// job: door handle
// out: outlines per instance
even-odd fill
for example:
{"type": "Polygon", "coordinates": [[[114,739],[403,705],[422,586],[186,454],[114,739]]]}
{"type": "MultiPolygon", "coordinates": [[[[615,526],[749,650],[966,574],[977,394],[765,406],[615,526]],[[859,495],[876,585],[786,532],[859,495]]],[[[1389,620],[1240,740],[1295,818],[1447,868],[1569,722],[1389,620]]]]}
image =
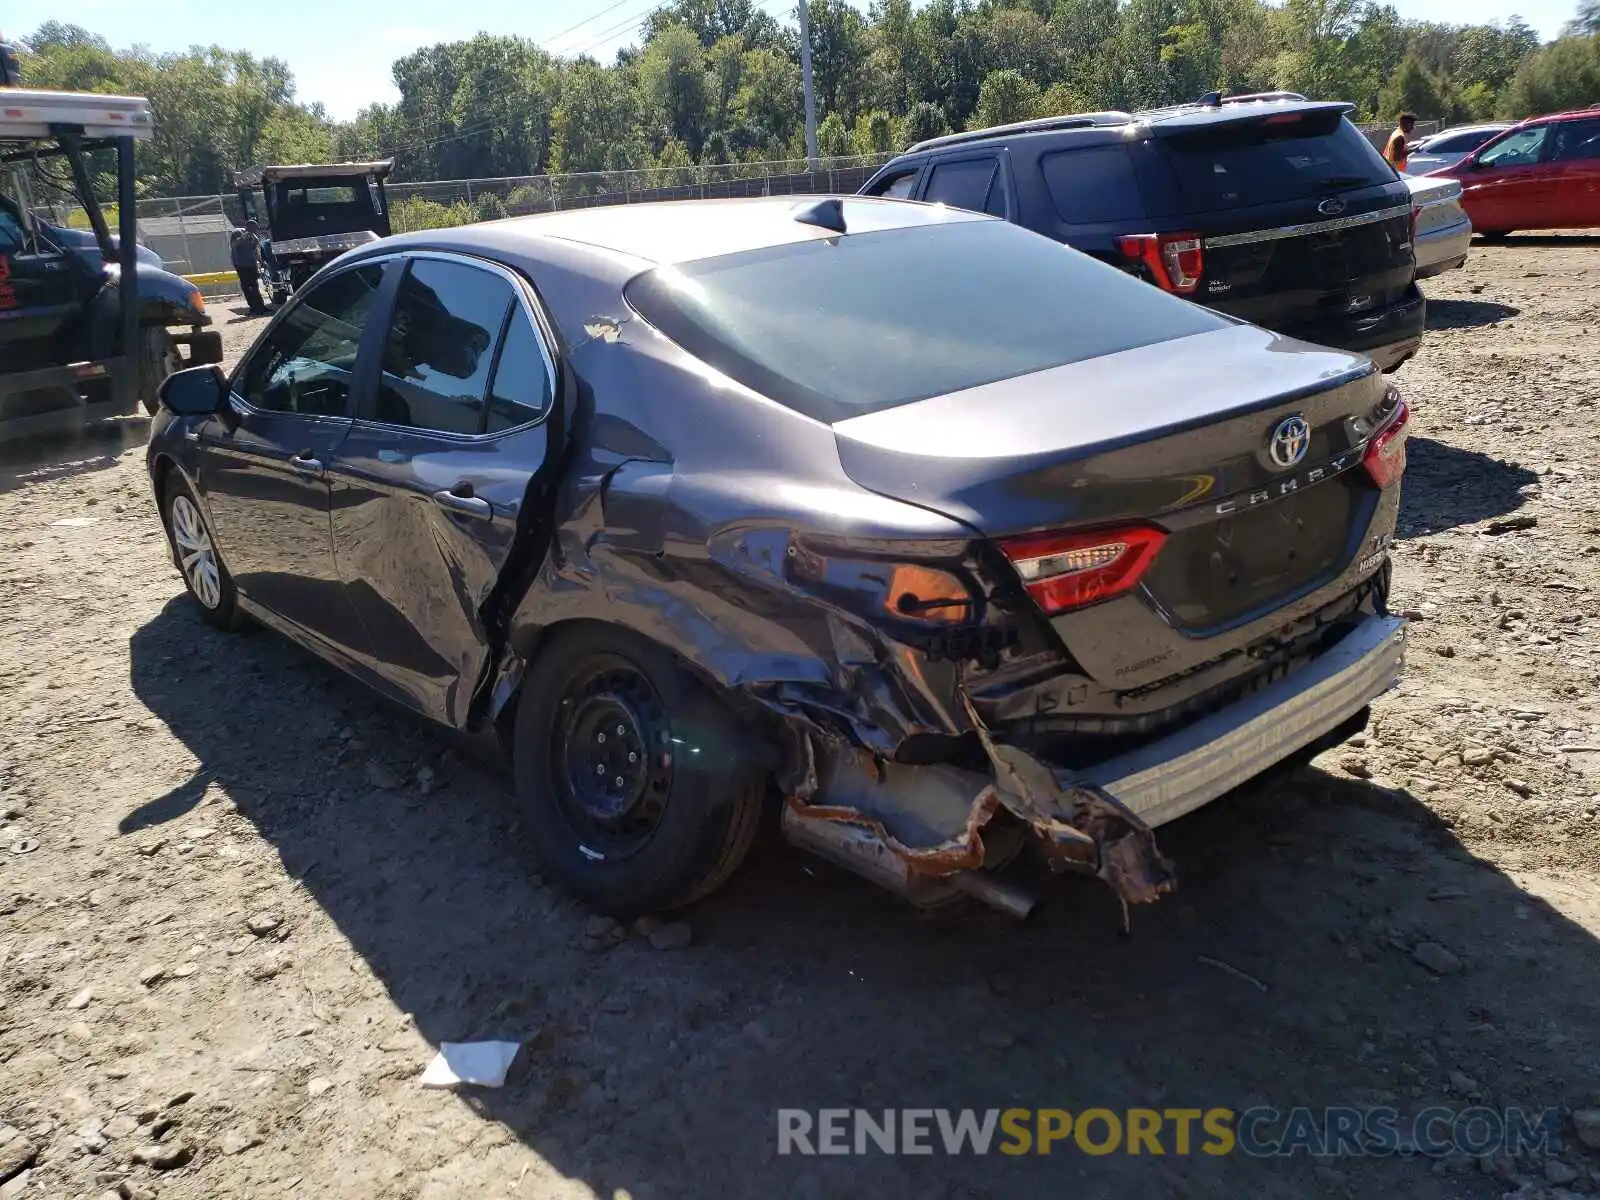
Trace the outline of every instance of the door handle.
{"type": "Polygon", "coordinates": [[[289,459],[289,464],[292,469],[305,474],[314,475],[320,475],[323,471],[323,463],[319,460],[312,456],[312,452],[308,450],[296,455],[289,459]]]}
{"type": "Polygon", "coordinates": [[[480,519],[490,519],[494,515],[490,502],[473,494],[470,485],[458,484],[456,488],[437,491],[433,493],[433,501],[444,509],[462,515],[480,519]]]}

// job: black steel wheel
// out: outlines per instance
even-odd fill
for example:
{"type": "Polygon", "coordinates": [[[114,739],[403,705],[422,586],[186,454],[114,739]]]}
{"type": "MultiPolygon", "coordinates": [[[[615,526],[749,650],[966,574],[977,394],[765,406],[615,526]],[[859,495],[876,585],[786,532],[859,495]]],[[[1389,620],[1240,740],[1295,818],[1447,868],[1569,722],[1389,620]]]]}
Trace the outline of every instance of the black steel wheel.
{"type": "Polygon", "coordinates": [[[642,848],[659,826],[672,785],[674,763],[671,724],[662,701],[645,673],[625,658],[596,656],[585,670],[569,683],[552,724],[550,754],[555,766],[555,797],[572,827],[583,835],[586,845],[602,850],[611,859],[627,857],[642,848]]]}
{"type": "Polygon", "coordinates": [[[626,630],[587,621],[557,632],[529,665],[516,712],[513,750],[518,801],[533,850],[546,874],[599,909],[624,916],[674,909],[706,895],[724,882],[744,859],[756,831],[769,774],[761,755],[751,755],[751,733],[669,653],[626,630]]]}

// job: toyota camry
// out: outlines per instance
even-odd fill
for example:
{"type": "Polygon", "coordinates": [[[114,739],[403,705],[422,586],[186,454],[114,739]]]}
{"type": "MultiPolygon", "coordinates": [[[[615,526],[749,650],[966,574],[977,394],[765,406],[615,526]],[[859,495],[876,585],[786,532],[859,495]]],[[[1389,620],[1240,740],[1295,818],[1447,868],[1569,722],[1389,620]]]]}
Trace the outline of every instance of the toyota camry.
{"type": "Polygon", "coordinates": [[[1006,866],[1030,844],[1054,867],[1096,874],[1126,903],[1154,900],[1175,882],[1152,831],[1275,766],[1301,761],[1355,733],[1402,666],[1404,624],[1387,613],[1388,557],[1405,461],[1406,405],[1365,357],[1304,344],[1194,305],[1013,224],[943,207],[863,198],[633,204],[390,237],[343,256],[299,291],[232,371],[200,366],[169,377],[149,442],[148,469],[174,558],[201,617],[223,630],[255,618],[433,722],[496,739],[510,759],[529,849],[550,877],[617,914],[670,909],[708,893],[736,870],[766,812],[788,837],[924,905],[966,893],[1020,914],[1034,902],[1006,866]]]}

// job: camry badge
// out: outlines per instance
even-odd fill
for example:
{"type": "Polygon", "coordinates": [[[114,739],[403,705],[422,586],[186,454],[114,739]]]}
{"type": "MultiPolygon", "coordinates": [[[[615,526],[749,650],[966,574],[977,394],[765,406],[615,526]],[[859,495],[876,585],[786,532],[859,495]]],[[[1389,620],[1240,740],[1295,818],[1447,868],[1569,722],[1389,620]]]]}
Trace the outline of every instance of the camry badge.
{"type": "Polygon", "coordinates": [[[1337,198],[1328,198],[1320,202],[1317,207],[1318,212],[1327,216],[1336,216],[1343,212],[1346,207],[1345,202],[1337,198]]]}
{"type": "Polygon", "coordinates": [[[1309,449],[1311,431],[1308,423],[1302,416],[1296,415],[1284,419],[1275,428],[1270,436],[1268,444],[1269,454],[1274,464],[1283,469],[1293,468],[1304,459],[1309,449]]]}

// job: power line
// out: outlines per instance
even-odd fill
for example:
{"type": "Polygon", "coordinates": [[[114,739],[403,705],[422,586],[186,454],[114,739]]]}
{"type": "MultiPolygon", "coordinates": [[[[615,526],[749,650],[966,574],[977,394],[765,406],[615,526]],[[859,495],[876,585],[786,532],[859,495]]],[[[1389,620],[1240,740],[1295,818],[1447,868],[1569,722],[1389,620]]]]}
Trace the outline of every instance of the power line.
{"type": "Polygon", "coordinates": [[[547,49],[554,43],[583,26],[623,6],[629,0],[615,0],[615,2],[543,41],[547,49]]]}
{"type": "Polygon", "coordinates": [[[574,58],[586,54],[616,37],[632,32],[647,23],[656,10],[663,6],[657,3],[652,3],[647,8],[636,13],[617,25],[596,36],[582,47],[571,51],[574,58]]]}

